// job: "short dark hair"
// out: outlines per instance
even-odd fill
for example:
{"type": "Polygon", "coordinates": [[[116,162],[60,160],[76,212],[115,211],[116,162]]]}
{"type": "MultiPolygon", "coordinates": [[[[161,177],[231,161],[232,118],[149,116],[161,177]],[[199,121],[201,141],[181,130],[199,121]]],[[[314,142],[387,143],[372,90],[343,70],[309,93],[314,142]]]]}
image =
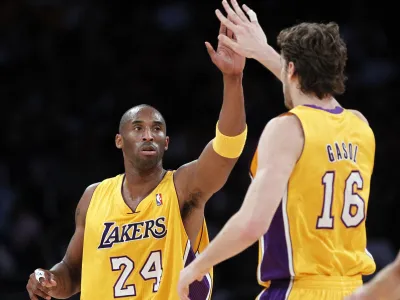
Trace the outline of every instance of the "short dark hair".
{"type": "Polygon", "coordinates": [[[150,105],[146,104],[141,104],[127,110],[123,115],[120,120],[119,127],[119,132],[121,133],[122,128],[124,125],[126,123],[132,119],[132,114],[133,114],[138,110],[142,109],[143,108],[149,108],[153,110],[157,113],[158,113],[161,118],[162,122],[163,122],[165,127],[166,127],[166,123],[164,118],[163,116],[157,109],[150,105]]]}
{"type": "Polygon", "coordinates": [[[281,53],[287,64],[293,62],[299,81],[301,91],[306,94],[314,94],[320,99],[330,95],[339,95],[344,93],[346,77],[344,73],[347,59],[347,51],[346,44],[340,36],[338,24],[331,22],[326,24],[320,23],[301,23],[295,26],[282,30],[279,34],[277,39],[278,45],[281,49],[281,53]]]}

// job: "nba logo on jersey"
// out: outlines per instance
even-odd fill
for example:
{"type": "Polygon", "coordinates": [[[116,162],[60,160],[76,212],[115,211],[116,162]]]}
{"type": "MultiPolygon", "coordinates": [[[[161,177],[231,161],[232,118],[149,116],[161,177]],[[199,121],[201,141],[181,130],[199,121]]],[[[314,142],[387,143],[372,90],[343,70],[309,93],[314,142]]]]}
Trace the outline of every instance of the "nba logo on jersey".
{"type": "Polygon", "coordinates": [[[157,206],[159,206],[163,204],[162,201],[162,195],[161,193],[157,193],[156,196],[156,202],[157,206]]]}

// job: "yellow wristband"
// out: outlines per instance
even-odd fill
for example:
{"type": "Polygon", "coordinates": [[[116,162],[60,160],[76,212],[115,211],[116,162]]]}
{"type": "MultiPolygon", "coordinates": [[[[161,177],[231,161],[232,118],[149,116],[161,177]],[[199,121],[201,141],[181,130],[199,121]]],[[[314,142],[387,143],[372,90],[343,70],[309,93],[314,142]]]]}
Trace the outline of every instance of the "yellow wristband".
{"type": "Polygon", "coordinates": [[[216,136],[213,141],[213,148],[215,152],[224,157],[229,158],[236,158],[240,156],[244,148],[247,136],[247,124],[244,131],[240,134],[236,136],[228,136],[224,135],[219,131],[218,127],[218,123],[217,121],[216,130],[216,136]]]}

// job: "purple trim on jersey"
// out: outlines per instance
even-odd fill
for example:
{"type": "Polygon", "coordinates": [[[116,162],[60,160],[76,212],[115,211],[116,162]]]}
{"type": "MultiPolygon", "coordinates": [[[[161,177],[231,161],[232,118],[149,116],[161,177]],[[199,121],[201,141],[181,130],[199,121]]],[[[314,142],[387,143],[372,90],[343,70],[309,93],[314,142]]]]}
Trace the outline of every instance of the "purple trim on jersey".
{"type": "MultiPolygon", "coordinates": [[[[203,281],[194,281],[189,287],[189,298],[192,300],[206,300],[210,290],[210,284],[205,275],[202,280],[203,281]]],[[[195,258],[195,255],[192,249],[192,247],[189,251],[186,262],[185,263],[185,267],[191,263],[195,258]]]]}
{"type": "Polygon", "coordinates": [[[285,234],[282,206],[282,202],[281,202],[273,218],[269,229],[263,237],[264,241],[264,254],[262,258],[260,269],[261,280],[265,282],[270,280],[290,278],[289,262],[288,257],[288,252],[285,234]]]}
{"type": "Polygon", "coordinates": [[[259,299],[260,300],[284,300],[286,299],[286,295],[290,285],[290,280],[278,280],[276,281],[272,281],[270,287],[263,292],[259,299]]]}
{"type": "Polygon", "coordinates": [[[317,109],[323,110],[330,113],[334,114],[338,114],[342,113],[344,109],[342,107],[338,106],[337,106],[333,109],[327,109],[314,105],[310,105],[306,104],[308,105],[303,105],[305,106],[317,109]]]}

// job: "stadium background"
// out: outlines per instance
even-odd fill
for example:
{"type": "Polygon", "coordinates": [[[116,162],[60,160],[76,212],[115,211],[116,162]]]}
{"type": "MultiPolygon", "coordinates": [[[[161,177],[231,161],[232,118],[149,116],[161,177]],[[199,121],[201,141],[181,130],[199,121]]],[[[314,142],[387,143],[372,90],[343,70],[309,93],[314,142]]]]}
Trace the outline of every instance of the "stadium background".
{"type": "MultiPolygon", "coordinates": [[[[61,259],[74,229],[74,209],[86,186],[123,171],[122,156],[113,143],[120,118],[126,109],[145,102],[158,108],[166,118],[171,144],[164,160],[165,168],[174,169],[198,156],[208,141],[213,138],[222,98],[222,76],[209,59],[203,41],[209,41],[215,45],[219,25],[213,11],[221,6],[219,1],[132,1],[128,3],[116,1],[64,0],[5,0],[0,3],[0,96],[2,106],[1,125],[0,190],[0,299],[15,300],[28,298],[25,288],[29,274],[37,267],[49,268],[61,259]]],[[[281,29],[301,21],[337,21],[347,43],[349,55],[347,93],[337,98],[345,107],[362,110],[375,132],[377,145],[375,171],[373,176],[368,220],[369,249],[375,257],[379,269],[391,261],[399,248],[400,207],[398,203],[399,137],[398,100],[399,50],[396,46],[396,36],[389,35],[396,20],[391,17],[391,8],[380,2],[367,3],[355,0],[317,3],[289,0],[248,0],[247,4],[256,11],[272,46],[276,46],[276,36],[281,29]]],[[[231,215],[239,208],[249,184],[248,165],[263,127],[272,117],[285,111],[281,85],[268,71],[254,61],[248,59],[244,75],[244,85],[249,135],[245,150],[225,187],[210,200],[206,212],[211,238],[215,235],[231,215]]],[[[215,268],[214,299],[253,299],[260,290],[256,283],[257,244],[247,251],[215,268]]]]}

